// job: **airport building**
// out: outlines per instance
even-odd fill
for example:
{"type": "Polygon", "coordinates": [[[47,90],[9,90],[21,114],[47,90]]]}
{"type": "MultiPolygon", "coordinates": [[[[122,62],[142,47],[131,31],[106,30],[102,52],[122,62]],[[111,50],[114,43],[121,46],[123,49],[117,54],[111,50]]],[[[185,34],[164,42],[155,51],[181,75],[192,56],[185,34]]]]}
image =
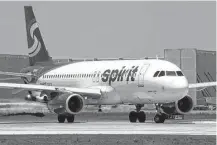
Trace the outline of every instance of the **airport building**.
{"type": "MultiPolygon", "coordinates": [[[[174,63],[179,67],[180,67],[190,83],[210,82],[215,81],[216,81],[216,51],[208,51],[195,49],[191,49],[187,48],[189,49],[165,49],[164,52],[164,59],[174,63]]],[[[191,89],[189,93],[192,98],[193,98],[195,103],[200,104],[211,104],[216,101],[216,87],[212,87],[192,89],[191,89]]]]}
{"type": "MultiPolygon", "coordinates": [[[[206,82],[216,81],[216,51],[210,51],[194,49],[189,48],[187,49],[165,49],[164,52],[164,58],[160,58],[160,59],[164,59],[174,63],[182,69],[189,82],[189,83],[193,83],[206,82]]],[[[21,68],[25,67],[29,65],[28,58],[28,56],[22,55],[18,55],[0,54],[0,71],[16,72],[20,72],[21,68]]],[[[216,101],[216,87],[209,87],[195,90],[197,89],[192,89],[189,93],[189,95],[193,98],[195,103],[198,105],[206,105],[211,104],[216,101]]],[[[84,59],[57,59],[53,61],[56,63],[67,63],[77,61],[85,61],[85,59],[84,59]]],[[[5,98],[5,99],[11,96],[11,90],[4,89],[0,89],[2,95],[1,97],[5,98]]],[[[1,75],[0,76],[0,81],[15,82],[21,82],[20,78],[16,79],[10,78],[5,79],[5,76],[1,75]]],[[[22,100],[24,97],[22,91],[19,95],[22,100]]],[[[99,60],[95,58],[93,59],[86,59],[87,60],[91,60],[95,61],[99,60]]]]}

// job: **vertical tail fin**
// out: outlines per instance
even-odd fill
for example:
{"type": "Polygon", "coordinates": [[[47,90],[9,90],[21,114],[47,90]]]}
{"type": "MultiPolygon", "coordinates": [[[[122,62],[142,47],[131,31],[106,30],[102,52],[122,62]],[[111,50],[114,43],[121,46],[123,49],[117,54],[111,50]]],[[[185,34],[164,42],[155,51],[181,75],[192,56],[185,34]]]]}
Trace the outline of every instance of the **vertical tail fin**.
{"type": "Polygon", "coordinates": [[[30,67],[31,66],[35,65],[38,62],[46,62],[51,60],[51,59],[46,48],[40,32],[37,22],[32,9],[32,6],[24,6],[25,13],[26,27],[27,38],[28,46],[28,51],[30,67]]]}

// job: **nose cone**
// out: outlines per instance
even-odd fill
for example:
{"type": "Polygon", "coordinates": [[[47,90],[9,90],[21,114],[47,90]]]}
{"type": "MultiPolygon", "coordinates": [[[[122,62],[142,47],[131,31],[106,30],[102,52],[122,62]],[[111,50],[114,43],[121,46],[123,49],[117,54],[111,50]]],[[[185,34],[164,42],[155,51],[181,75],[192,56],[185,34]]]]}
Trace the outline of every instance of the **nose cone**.
{"type": "Polygon", "coordinates": [[[187,89],[188,87],[188,82],[186,78],[184,77],[180,78],[176,80],[172,80],[174,81],[172,82],[170,87],[173,89],[178,89],[176,90],[183,89],[187,89]]]}
{"type": "Polygon", "coordinates": [[[180,99],[184,96],[188,94],[188,83],[187,79],[183,76],[184,77],[177,78],[177,77],[173,79],[167,79],[167,84],[166,82],[164,88],[163,86],[163,91],[166,96],[169,97],[168,101],[176,101],[180,99]]]}
{"type": "Polygon", "coordinates": [[[165,91],[177,93],[182,93],[186,94],[188,91],[188,83],[187,79],[183,76],[184,77],[177,78],[170,80],[168,80],[168,82],[165,88],[165,91]]]}

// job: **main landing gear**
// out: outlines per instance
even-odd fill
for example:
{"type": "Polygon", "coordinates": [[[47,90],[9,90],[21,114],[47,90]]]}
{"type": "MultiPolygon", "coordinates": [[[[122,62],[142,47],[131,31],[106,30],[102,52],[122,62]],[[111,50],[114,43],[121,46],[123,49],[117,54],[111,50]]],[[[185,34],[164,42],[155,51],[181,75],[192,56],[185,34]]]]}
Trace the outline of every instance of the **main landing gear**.
{"type": "Polygon", "coordinates": [[[101,105],[97,106],[99,107],[98,110],[98,112],[102,112],[102,110],[101,105]]]}
{"type": "Polygon", "coordinates": [[[144,123],[146,119],[146,113],[145,115],[144,111],[140,111],[141,109],[144,105],[138,104],[136,106],[136,111],[131,111],[129,115],[129,118],[130,122],[134,123],[135,122],[137,121],[137,118],[140,123],[144,123]]]}
{"type": "Polygon", "coordinates": [[[69,123],[73,123],[74,121],[74,115],[67,115],[59,114],[58,117],[58,122],[60,123],[64,123],[65,121],[66,118],[68,122],[69,123]]]}

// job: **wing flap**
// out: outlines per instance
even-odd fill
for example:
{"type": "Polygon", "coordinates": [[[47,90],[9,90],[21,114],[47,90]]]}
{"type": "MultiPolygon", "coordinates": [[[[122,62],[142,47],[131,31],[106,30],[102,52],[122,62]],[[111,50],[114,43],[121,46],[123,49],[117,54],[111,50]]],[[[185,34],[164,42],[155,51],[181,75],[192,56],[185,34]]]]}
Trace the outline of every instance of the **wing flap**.
{"type": "Polygon", "coordinates": [[[100,89],[88,88],[79,88],[65,87],[53,86],[49,86],[33,84],[25,84],[9,83],[0,83],[0,88],[11,89],[17,89],[34,90],[42,90],[54,92],[71,93],[77,93],[88,96],[99,98],[101,97],[101,91],[100,89]]]}
{"type": "Polygon", "coordinates": [[[217,82],[207,82],[205,83],[199,83],[193,84],[189,84],[189,88],[199,88],[204,87],[217,86],[217,82]]]}

